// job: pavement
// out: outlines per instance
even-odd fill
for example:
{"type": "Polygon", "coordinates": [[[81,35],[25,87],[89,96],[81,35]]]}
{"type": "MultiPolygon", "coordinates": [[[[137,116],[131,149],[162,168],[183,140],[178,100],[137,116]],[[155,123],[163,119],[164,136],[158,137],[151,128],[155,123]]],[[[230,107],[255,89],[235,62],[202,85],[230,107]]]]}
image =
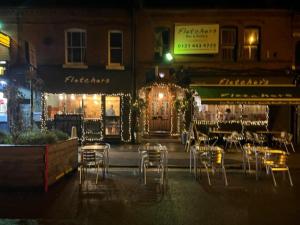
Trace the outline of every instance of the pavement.
{"type": "MultiPolygon", "coordinates": [[[[135,144],[120,144],[118,145],[111,145],[110,156],[110,167],[138,167],[138,149],[139,145],[135,144]]],[[[178,141],[166,142],[161,142],[161,140],[156,140],[160,143],[167,146],[168,152],[168,166],[172,168],[189,168],[189,153],[184,150],[184,145],[178,141]]],[[[227,168],[232,169],[241,169],[243,161],[241,152],[234,149],[230,149],[225,152],[225,164],[227,168]]],[[[295,153],[291,151],[288,160],[288,166],[292,169],[300,169],[300,146],[295,146],[296,151],[295,153]]]]}
{"type": "Polygon", "coordinates": [[[90,170],[84,183],[80,186],[78,172],[76,171],[60,180],[57,184],[51,186],[47,193],[35,190],[22,190],[16,191],[0,190],[0,225],[99,225],[103,224],[112,225],[240,225],[280,225],[285,224],[290,225],[299,224],[300,207],[299,203],[300,193],[300,149],[296,147],[296,153],[291,153],[289,160],[289,166],[291,170],[294,186],[290,186],[288,180],[276,173],[278,186],[274,188],[271,176],[263,172],[257,181],[254,172],[244,174],[242,170],[241,154],[232,150],[226,153],[225,163],[227,168],[227,176],[229,185],[225,186],[221,174],[217,173],[212,179],[212,186],[208,186],[207,175],[203,172],[202,176],[197,179],[189,172],[189,154],[184,151],[184,146],[178,142],[164,143],[169,151],[169,168],[167,180],[164,186],[160,184],[158,173],[150,169],[146,185],[141,181],[138,171],[138,145],[127,144],[123,145],[111,145],[110,160],[111,165],[107,179],[101,178],[96,186],[95,181],[96,174],[94,170],[90,170]]]}

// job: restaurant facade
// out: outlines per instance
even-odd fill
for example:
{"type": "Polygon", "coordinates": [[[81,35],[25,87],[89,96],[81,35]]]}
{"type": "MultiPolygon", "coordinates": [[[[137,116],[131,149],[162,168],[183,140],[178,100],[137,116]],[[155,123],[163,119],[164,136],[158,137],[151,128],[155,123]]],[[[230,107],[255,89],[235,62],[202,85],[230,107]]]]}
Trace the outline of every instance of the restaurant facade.
{"type": "Polygon", "coordinates": [[[295,140],[299,140],[299,129],[298,108],[300,97],[297,78],[298,72],[295,63],[296,54],[295,49],[296,44],[295,35],[290,35],[300,28],[294,13],[288,10],[242,9],[224,9],[220,10],[206,9],[192,9],[188,8],[183,10],[170,9],[166,10],[154,9],[144,10],[137,15],[137,47],[137,56],[138,86],[142,88],[153,68],[158,68],[158,72],[154,73],[157,80],[162,72],[169,79],[169,83],[174,82],[186,88],[198,99],[194,104],[194,112],[191,118],[207,133],[209,129],[248,130],[285,130],[294,134],[295,140]],[[165,60],[166,53],[171,53],[174,57],[170,63],[165,60]],[[147,50],[139,51],[141,44],[147,42],[149,47],[147,50]]]}
{"type": "Polygon", "coordinates": [[[131,115],[132,77],[130,37],[131,33],[129,16],[127,10],[115,9],[93,9],[87,10],[76,8],[69,9],[65,8],[28,8],[22,10],[22,16],[20,20],[23,32],[22,37],[36,47],[37,69],[38,76],[43,82],[41,101],[41,128],[46,129],[58,129],[71,134],[72,127],[76,127],[78,137],[83,142],[97,142],[101,141],[126,142],[131,141],[131,115]]]}
{"type": "Polygon", "coordinates": [[[81,139],[86,141],[115,140],[126,142],[132,140],[132,99],[141,99],[145,104],[140,115],[138,123],[143,135],[179,136],[187,127],[192,118],[200,125],[204,125],[208,129],[227,127],[232,124],[238,124],[239,129],[255,129],[257,125],[267,129],[284,130],[293,133],[296,140],[300,140],[299,116],[298,112],[299,98],[298,88],[299,78],[298,73],[300,62],[300,19],[297,13],[284,9],[205,9],[186,7],[181,9],[169,7],[139,8],[132,9],[118,8],[49,8],[23,8],[19,18],[20,36],[36,49],[37,75],[44,81],[44,90],[41,100],[41,119],[42,127],[57,128],[70,132],[70,127],[76,125],[81,139]],[[198,101],[189,105],[192,100],[192,95],[198,101]]]}

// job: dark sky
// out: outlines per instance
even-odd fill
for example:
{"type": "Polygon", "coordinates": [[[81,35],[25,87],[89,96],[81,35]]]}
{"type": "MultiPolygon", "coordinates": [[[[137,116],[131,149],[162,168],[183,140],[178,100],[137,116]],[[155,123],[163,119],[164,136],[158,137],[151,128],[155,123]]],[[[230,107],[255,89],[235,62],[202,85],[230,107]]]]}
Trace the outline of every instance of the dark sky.
{"type": "Polygon", "coordinates": [[[295,9],[299,9],[300,4],[300,0],[106,0],[108,1],[102,0],[0,0],[2,6],[16,6],[29,7],[33,6],[42,7],[71,7],[69,6],[78,7],[123,7],[130,8],[133,6],[138,7],[154,7],[163,8],[167,7],[178,8],[191,8],[195,7],[202,8],[274,8],[295,9]]]}

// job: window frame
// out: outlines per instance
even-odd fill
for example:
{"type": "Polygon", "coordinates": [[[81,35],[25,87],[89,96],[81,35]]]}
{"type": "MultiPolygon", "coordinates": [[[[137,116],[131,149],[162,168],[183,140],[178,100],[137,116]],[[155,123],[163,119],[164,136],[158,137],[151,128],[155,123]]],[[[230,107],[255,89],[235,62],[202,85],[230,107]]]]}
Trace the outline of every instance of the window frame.
{"type": "Polygon", "coordinates": [[[221,27],[220,32],[220,46],[221,50],[220,55],[221,53],[221,58],[223,61],[232,62],[236,62],[238,57],[237,51],[238,45],[238,28],[234,26],[223,26],[225,27],[221,27]],[[234,31],[234,39],[235,39],[232,45],[227,44],[223,44],[223,31],[227,31],[225,30],[230,31],[234,31]],[[229,49],[231,50],[232,56],[229,60],[229,58],[224,58],[223,51],[224,49],[228,50],[229,49]]]}
{"type": "Polygon", "coordinates": [[[248,26],[244,28],[243,33],[243,46],[242,50],[243,54],[243,59],[247,61],[260,61],[260,57],[261,51],[260,53],[261,39],[261,28],[257,26],[248,26]],[[257,43],[255,44],[247,44],[246,41],[246,30],[257,30],[258,33],[257,38],[257,43]],[[253,49],[256,49],[256,54],[252,59],[250,52],[250,50],[252,54],[253,49]],[[245,54],[245,50],[248,49],[249,49],[248,54],[245,54]]]}
{"type": "MultiPolygon", "coordinates": [[[[77,28],[70,28],[65,30],[65,65],[76,66],[83,66],[87,64],[86,60],[87,48],[87,32],[85,29],[77,28]],[[82,44],[80,47],[77,48],[81,48],[81,57],[82,61],[80,62],[70,62],[68,56],[68,49],[73,47],[69,47],[68,42],[68,34],[70,33],[84,33],[85,35],[85,45],[83,48],[82,44]],[[83,54],[82,50],[84,49],[85,53],[85,55],[83,59],[83,54]]],[[[81,41],[82,43],[82,40],[81,41]]]]}
{"type": "Polygon", "coordinates": [[[115,67],[122,67],[124,58],[123,59],[124,55],[123,57],[124,49],[124,34],[122,30],[109,30],[108,33],[108,66],[115,67]],[[121,48],[113,47],[112,49],[110,42],[111,33],[120,33],[121,35],[121,48]],[[111,60],[111,50],[114,49],[121,49],[121,62],[119,63],[112,63],[111,60]]]}

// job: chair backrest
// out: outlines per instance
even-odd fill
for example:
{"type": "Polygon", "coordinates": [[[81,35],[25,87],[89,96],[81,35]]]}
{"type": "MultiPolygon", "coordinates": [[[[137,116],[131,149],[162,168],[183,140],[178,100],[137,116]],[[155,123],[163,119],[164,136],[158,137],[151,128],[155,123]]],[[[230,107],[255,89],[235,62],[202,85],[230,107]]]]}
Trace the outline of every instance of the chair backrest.
{"type": "Polygon", "coordinates": [[[247,131],[245,133],[245,137],[246,141],[253,141],[254,139],[253,134],[252,136],[251,132],[247,131]]]}
{"type": "Polygon", "coordinates": [[[81,154],[81,157],[82,163],[86,164],[87,163],[95,162],[96,160],[96,153],[95,151],[87,150],[83,150],[81,154]]]}
{"type": "Polygon", "coordinates": [[[144,154],[143,155],[143,156],[147,156],[147,160],[150,162],[157,163],[161,161],[162,159],[162,145],[160,144],[153,144],[147,143],[145,144],[140,146],[139,148],[139,152],[144,154]]]}
{"type": "Polygon", "coordinates": [[[286,167],[287,165],[287,153],[285,151],[281,150],[270,150],[265,154],[264,161],[265,164],[274,167],[286,167]]]}
{"type": "Polygon", "coordinates": [[[210,165],[223,165],[224,161],[224,152],[222,148],[216,147],[218,148],[211,148],[210,150],[204,151],[201,157],[202,160],[207,162],[210,165]]]}
{"type": "Polygon", "coordinates": [[[288,143],[292,143],[292,141],[293,135],[291,133],[287,133],[287,135],[286,139],[288,143]]]}
{"type": "Polygon", "coordinates": [[[280,138],[285,138],[286,136],[286,132],[285,131],[281,131],[280,134],[280,138]]]}

